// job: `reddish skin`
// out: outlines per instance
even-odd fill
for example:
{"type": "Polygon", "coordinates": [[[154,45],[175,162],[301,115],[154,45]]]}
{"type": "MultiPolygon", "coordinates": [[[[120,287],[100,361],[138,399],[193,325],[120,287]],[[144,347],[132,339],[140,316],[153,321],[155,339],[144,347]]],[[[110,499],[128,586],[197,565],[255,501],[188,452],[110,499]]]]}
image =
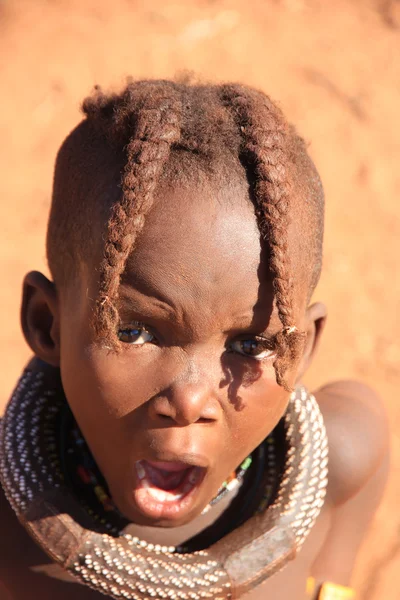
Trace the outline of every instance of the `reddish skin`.
{"type": "MultiPolygon", "coordinates": [[[[159,341],[157,345],[148,342],[142,346],[123,345],[121,354],[110,353],[95,337],[89,322],[96,294],[95,265],[82,265],[81,275],[72,287],[57,293],[54,284],[37,272],[26,276],[22,320],[25,336],[35,354],[61,371],[66,396],[120,510],[137,525],[131,527],[140,534],[143,526],[163,526],[163,543],[176,544],[203,529],[206,522],[215,519],[221,506],[205,519],[198,516],[231,471],[268,435],[285,411],[289,394],[276,384],[271,357],[260,361],[231,350],[236,342],[262,334],[270,336],[279,330],[280,322],[276,312],[265,252],[261,249],[254,211],[240,188],[233,203],[231,191],[206,187],[202,190],[160,194],[127,267],[121,287],[120,315],[126,325],[132,320],[144,322],[159,341]],[[191,509],[177,519],[150,520],[132,503],[133,463],[137,460],[182,460],[182,456],[208,467],[206,476],[191,509]]],[[[379,502],[386,476],[388,455],[386,425],[381,406],[374,393],[360,383],[338,382],[320,389],[316,394],[326,421],[330,445],[330,484],[326,505],[301,554],[286,569],[249,594],[246,598],[304,599],[305,580],[309,575],[347,584],[362,536],[379,502]]],[[[74,598],[78,600],[105,597],[80,585],[59,580],[64,575],[29,538],[1,496],[1,520],[7,548],[0,550],[0,578],[13,600],[74,598]]],[[[323,304],[308,305],[307,275],[303,273],[296,284],[295,321],[298,328],[308,333],[303,355],[286,373],[289,386],[300,380],[312,359],[326,318],[323,304]]],[[[145,530],[147,539],[156,531],[150,528],[145,530]]]]}

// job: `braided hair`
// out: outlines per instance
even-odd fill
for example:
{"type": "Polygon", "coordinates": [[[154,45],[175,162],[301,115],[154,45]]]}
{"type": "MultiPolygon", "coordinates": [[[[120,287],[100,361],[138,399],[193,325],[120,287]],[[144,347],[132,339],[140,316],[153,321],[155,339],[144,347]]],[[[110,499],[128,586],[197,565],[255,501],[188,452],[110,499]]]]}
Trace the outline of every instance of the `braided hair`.
{"type": "MultiPolygon", "coordinates": [[[[66,261],[71,252],[60,252],[60,240],[64,235],[64,247],[68,242],[66,232],[79,233],[79,225],[69,225],[71,208],[68,204],[76,196],[79,182],[79,163],[86,159],[90,145],[95,159],[96,149],[100,143],[115,153],[122,165],[120,183],[122,190],[111,206],[104,236],[103,257],[99,270],[99,289],[93,322],[98,335],[108,339],[117,352],[120,344],[117,335],[119,320],[117,305],[119,285],[129,256],[144,225],[146,215],[153,205],[156,189],[162,180],[175,181],[188,173],[189,180],[193,175],[193,161],[200,170],[227,178],[230,169],[235,169],[250,182],[250,195],[255,207],[261,236],[269,248],[269,266],[273,279],[274,298],[282,327],[276,336],[276,358],[274,364],[278,384],[288,389],[284,376],[289,365],[301,352],[306,335],[295,326],[293,310],[293,268],[290,263],[288,229],[294,203],[293,187],[305,189],[311,244],[309,251],[314,267],[311,284],[315,285],[319,275],[322,235],[323,191],[313,164],[307,155],[303,141],[286,121],[280,109],[263,93],[239,84],[213,85],[191,85],[187,82],[151,81],[129,82],[121,94],[105,94],[99,87],[82,105],[87,120],[80,124],[63,144],[56,165],[52,207],[48,230],[47,248],[50,268],[55,279],[60,269],[60,256],[66,261]],[[75,171],[75,190],[71,190],[65,202],[66,172],[73,162],[75,171]],[[84,149],[82,160],[77,159],[77,140],[84,149]]],[[[87,243],[81,229],[80,244],[87,243]]],[[[90,200],[86,197],[79,200],[87,204],[90,200]]]]}
{"type": "Polygon", "coordinates": [[[273,276],[273,287],[278,315],[283,327],[276,337],[277,345],[277,355],[274,364],[278,384],[286,388],[284,374],[291,359],[295,358],[301,349],[305,334],[298,331],[293,321],[293,297],[291,275],[288,266],[288,222],[290,207],[290,181],[287,175],[287,163],[290,145],[290,128],[278,107],[265,95],[240,85],[223,85],[221,91],[222,102],[233,112],[235,120],[243,135],[243,151],[247,163],[253,165],[256,181],[254,194],[261,233],[268,241],[270,252],[270,270],[273,276]]]}
{"type": "MultiPolygon", "coordinates": [[[[83,108],[87,118],[95,122],[106,136],[113,132],[113,144],[124,145],[126,154],[126,163],[122,180],[122,193],[118,202],[114,203],[108,223],[108,229],[104,247],[104,258],[100,266],[99,291],[95,323],[98,335],[103,335],[113,330],[118,322],[118,313],[115,305],[121,276],[124,270],[126,261],[134,246],[134,242],[144,225],[144,216],[152,206],[156,184],[164,165],[168,160],[172,144],[179,142],[181,102],[180,96],[173,83],[165,83],[162,87],[152,82],[142,82],[130,86],[119,96],[106,97],[98,88],[95,96],[84,101],[83,108]]],[[[116,344],[115,336],[110,339],[116,344]]]]}

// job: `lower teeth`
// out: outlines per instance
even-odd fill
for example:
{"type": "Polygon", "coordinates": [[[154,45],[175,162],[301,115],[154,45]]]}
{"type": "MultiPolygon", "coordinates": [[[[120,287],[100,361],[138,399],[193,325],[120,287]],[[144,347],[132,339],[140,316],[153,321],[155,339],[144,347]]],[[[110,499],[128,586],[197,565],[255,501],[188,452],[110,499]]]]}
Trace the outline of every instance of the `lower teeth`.
{"type": "Polygon", "coordinates": [[[147,487],[147,490],[149,494],[150,495],[155,499],[160,502],[171,502],[180,500],[182,498],[184,494],[174,494],[157,488],[151,487],[147,487]]]}

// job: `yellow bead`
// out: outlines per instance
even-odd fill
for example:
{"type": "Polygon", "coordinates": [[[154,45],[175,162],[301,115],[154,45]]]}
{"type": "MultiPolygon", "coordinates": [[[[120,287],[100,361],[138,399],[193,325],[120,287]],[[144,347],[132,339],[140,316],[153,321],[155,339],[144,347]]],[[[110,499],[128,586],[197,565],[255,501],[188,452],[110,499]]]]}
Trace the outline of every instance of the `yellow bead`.
{"type": "Polygon", "coordinates": [[[319,594],[318,600],[350,600],[355,598],[355,591],[351,588],[328,582],[323,584],[319,594]]]}

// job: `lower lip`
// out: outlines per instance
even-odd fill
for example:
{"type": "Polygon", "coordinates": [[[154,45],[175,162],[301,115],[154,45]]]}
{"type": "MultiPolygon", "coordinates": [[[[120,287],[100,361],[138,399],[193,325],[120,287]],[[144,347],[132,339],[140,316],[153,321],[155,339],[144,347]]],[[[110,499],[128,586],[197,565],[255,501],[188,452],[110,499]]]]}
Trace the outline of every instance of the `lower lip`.
{"type": "Polygon", "coordinates": [[[138,461],[135,463],[136,477],[136,486],[132,493],[136,505],[142,514],[151,519],[162,520],[162,519],[173,520],[177,520],[182,518],[189,513],[194,504],[196,496],[205,474],[205,470],[198,467],[192,467],[188,471],[179,487],[173,490],[165,490],[154,486],[146,470],[146,465],[144,461],[138,461]]]}

